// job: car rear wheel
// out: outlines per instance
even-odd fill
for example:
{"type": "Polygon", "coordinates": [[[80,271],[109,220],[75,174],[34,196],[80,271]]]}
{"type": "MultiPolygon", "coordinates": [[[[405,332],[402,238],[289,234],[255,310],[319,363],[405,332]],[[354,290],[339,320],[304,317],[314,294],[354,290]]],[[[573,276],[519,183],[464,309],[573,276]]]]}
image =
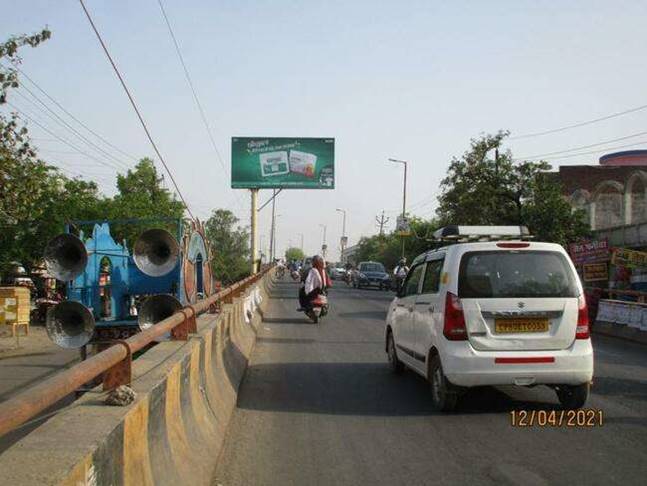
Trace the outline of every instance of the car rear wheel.
{"type": "Polygon", "coordinates": [[[561,385],[556,388],[556,394],[563,408],[567,410],[572,410],[582,408],[586,402],[588,398],[590,390],[590,384],[588,383],[574,386],[570,385],[561,385]]]}
{"type": "Polygon", "coordinates": [[[431,358],[429,366],[429,373],[428,378],[431,388],[432,402],[435,409],[442,412],[450,412],[455,409],[458,399],[458,392],[447,379],[444,374],[439,356],[436,355],[431,358]]]}
{"type": "Polygon", "coordinates": [[[404,370],[404,365],[398,358],[393,336],[393,332],[389,332],[387,338],[387,353],[390,367],[395,374],[401,374],[404,370]]]}

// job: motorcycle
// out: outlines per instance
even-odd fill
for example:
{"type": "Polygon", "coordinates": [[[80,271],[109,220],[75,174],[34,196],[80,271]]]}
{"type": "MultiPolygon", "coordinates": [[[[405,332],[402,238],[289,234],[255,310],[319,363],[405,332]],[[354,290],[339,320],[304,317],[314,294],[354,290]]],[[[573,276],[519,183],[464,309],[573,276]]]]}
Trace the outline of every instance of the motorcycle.
{"type": "Polygon", "coordinates": [[[352,283],[352,280],[351,271],[349,270],[350,271],[346,271],[343,277],[343,281],[350,287],[352,283]]]}
{"type": "Polygon", "coordinates": [[[327,315],[329,309],[327,296],[324,294],[319,294],[312,302],[312,309],[305,311],[306,315],[316,324],[318,323],[320,319],[327,315]]]}

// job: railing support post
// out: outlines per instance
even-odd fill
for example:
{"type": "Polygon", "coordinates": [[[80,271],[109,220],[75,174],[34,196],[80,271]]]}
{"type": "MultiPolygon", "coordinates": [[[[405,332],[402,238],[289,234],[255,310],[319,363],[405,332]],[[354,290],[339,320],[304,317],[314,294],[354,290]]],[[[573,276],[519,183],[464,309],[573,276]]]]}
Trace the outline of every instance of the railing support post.
{"type": "Polygon", "coordinates": [[[103,374],[103,390],[108,391],[113,390],[122,385],[129,385],[132,381],[132,353],[129,344],[123,340],[114,341],[114,345],[122,345],[126,350],[127,354],[124,359],[107,370],[103,374]]]}

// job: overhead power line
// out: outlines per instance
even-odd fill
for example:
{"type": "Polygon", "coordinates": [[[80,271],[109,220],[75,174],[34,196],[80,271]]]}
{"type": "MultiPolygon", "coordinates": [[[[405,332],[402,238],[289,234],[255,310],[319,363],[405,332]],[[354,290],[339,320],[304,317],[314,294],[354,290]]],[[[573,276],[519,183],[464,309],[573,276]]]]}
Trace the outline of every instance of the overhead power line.
{"type": "Polygon", "coordinates": [[[138,161],[138,158],[124,151],[112,143],[92,129],[85,123],[69,111],[59,102],[49,94],[35,81],[15,64],[13,64],[13,67],[38,90],[63,112],[90,133],[105,144],[129,159],[134,161],[138,161]]]}
{"type": "MultiPolygon", "coordinates": [[[[186,79],[208,136],[217,158],[224,173],[227,174],[228,172],[214,137],[204,109],[200,101],[196,90],[185,61],[180,49],[179,44],[172,27],[168,16],[161,0],[158,1],[159,6],[175,48],[178,57],[183,69],[184,75],[186,79]]],[[[235,194],[236,201],[240,208],[241,204],[240,197],[236,192],[235,194]]]]}
{"type": "Polygon", "coordinates": [[[121,170],[120,168],[103,160],[97,158],[79,148],[68,140],[52,131],[22,110],[11,102],[7,101],[6,104],[10,106],[28,120],[30,121],[47,133],[73,149],[80,154],[85,156],[95,161],[100,164],[117,171],[121,170]]]}
{"type": "Polygon", "coordinates": [[[534,159],[556,155],[572,152],[580,150],[599,146],[614,142],[621,141],[645,135],[647,135],[647,131],[643,131],[630,135],[592,144],[552,152],[529,156],[516,158],[514,159],[518,161],[523,160],[534,159]]]}
{"type": "Polygon", "coordinates": [[[171,172],[153,139],[143,118],[123,78],[111,56],[99,32],[94,23],[90,14],[85,5],[83,0],[79,0],[86,16],[99,42],[122,86],[144,130],[147,137],[169,176],[178,194],[191,218],[195,219],[171,172]]]}
{"type": "Polygon", "coordinates": [[[569,158],[577,157],[585,155],[598,154],[624,148],[634,147],[643,145],[647,145],[647,141],[637,142],[630,144],[623,145],[605,148],[592,151],[583,152],[579,152],[574,154],[566,155],[555,157],[551,157],[550,160],[557,160],[569,158]]]}
{"type": "Polygon", "coordinates": [[[40,112],[45,114],[57,124],[71,133],[77,138],[89,146],[93,148],[103,156],[117,164],[124,169],[128,169],[128,165],[112,155],[88,139],[70,125],[40,99],[24,86],[22,87],[35,98],[41,105],[38,105],[17,90],[16,94],[33,106],[40,112]]]}
{"type": "Polygon", "coordinates": [[[508,140],[512,140],[523,139],[541,136],[555,133],[596,123],[642,110],[647,109],[647,105],[643,105],[626,110],[590,120],[585,121],[564,126],[558,128],[535,132],[514,136],[508,138],[508,140]]]}

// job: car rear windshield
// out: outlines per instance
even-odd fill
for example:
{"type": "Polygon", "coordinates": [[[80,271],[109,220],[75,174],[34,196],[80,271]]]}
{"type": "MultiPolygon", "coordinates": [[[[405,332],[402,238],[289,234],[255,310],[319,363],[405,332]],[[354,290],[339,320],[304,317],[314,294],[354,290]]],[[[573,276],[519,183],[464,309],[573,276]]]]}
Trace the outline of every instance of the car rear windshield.
{"type": "Polygon", "coordinates": [[[550,297],[577,297],[577,287],[575,278],[565,256],[558,252],[542,251],[525,251],[512,250],[508,251],[493,251],[471,252],[464,254],[461,261],[458,286],[459,297],[463,298],[550,297]]]}
{"type": "Polygon", "coordinates": [[[385,271],[384,267],[382,264],[378,263],[366,263],[360,265],[360,271],[365,272],[379,272],[384,273],[385,271]]]}

